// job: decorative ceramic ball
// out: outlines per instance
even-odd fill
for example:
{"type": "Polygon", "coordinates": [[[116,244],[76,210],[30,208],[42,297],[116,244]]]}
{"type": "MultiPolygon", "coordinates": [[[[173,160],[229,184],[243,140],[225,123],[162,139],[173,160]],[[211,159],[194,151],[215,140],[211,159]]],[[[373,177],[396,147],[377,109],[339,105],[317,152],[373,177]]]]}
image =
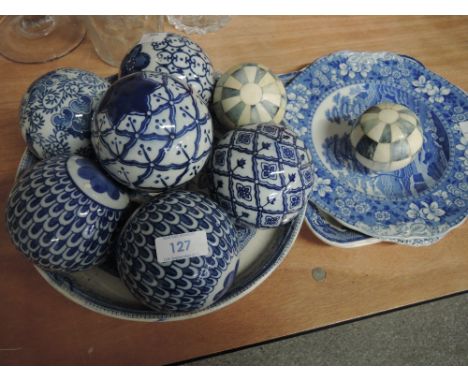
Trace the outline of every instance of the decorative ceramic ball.
{"type": "Polygon", "coordinates": [[[127,196],[89,159],[79,156],[57,156],[39,162],[30,170],[20,177],[12,190],[8,201],[7,220],[10,237],[17,248],[36,265],[47,270],[73,272],[87,269],[104,260],[111,236],[121,216],[129,201],[127,196]]]}
{"type": "Polygon", "coordinates": [[[108,82],[94,74],[80,69],[68,68],[61,68],[43,75],[30,86],[23,98],[20,113],[20,125],[22,135],[31,151],[40,159],[48,158],[57,155],[69,155],[78,154],[88,156],[92,151],[90,139],[90,124],[93,107],[97,105],[105,91],[109,86],[108,82]]]}
{"type": "Polygon", "coordinates": [[[162,313],[186,312],[206,308],[221,298],[227,291],[234,280],[239,263],[236,232],[232,222],[216,203],[201,194],[188,191],[173,191],[164,194],[146,204],[140,206],[127,222],[120,235],[117,256],[119,273],[131,292],[144,304],[162,313]],[[171,235],[177,235],[201,231],[202,235],[206,235],[207,252],[202,254],[198,251],[204,245],[189,235],[180,238],[186,257],[181,258],[177,241],[173,241],[175,252],[170,252],[167,258],[160,246],[156,251],[157,238],[171,239],[171,235]]]}
{"type": "Polygon", "coordinates": [[[279,124],[282,120],[285,112],[287,100],[284,86],[279,78],[267,68],[262,65],[250,63],[245,63],[233,67],[226,72],[217,82],[213,96],[213,110],[220,123],[227,128],[234,128],[256,123],[267,123],[271,122],[279,124]]]}
{"type": "Polygon", "coordinates": [[[213,133],[211,117],[206,105],[194,94],[187,84],[169,75],[145,71],[132,74],[120,79],[110,87],[96,111],[92,127],[92,142],[97,156],[102,166],[113,178],[132,189],[151,192],[182,184],[194,177],[202,168],[211,152],[213,133]]]}
{"type": "Polygon", "coordinates": [[[125,76],[132,73],[140,71],[151,71],[173,75],[187,82],[201,97],[205,103],[209,102],[211,98],[214,85],[214,69],[210,60],[199,45],[186,37],[172,33],[155,33],[150,35],[149,39],[145,39],[135,46],[132,49],[124,58],[121,64],[120,71],[120,76],[125,76]]]}
{"type": "Polygon", "coordinates": [[[262,228],[276,227],[289,221],[298,215],[307,202],[313,178],[310,155],[303,142],[297,135],[287,128],[272,124],[260,124],[242,127],[231,131],[223,137],[215,147],[212,159],[214,195],[225,210],[235,218],[262,228]]]}
{"type": "Polygon", "coordinates": [[[382,103],[370,108],[361,115],[355,124],[350,136],[351,143],[355,151],[356,158],[361,164],[373,171],[394,171],[403,168],[412,162],[421,149],[423,144],[423,132],[418,118],[414,112],[402,105],[390,103],[382,103]]]}

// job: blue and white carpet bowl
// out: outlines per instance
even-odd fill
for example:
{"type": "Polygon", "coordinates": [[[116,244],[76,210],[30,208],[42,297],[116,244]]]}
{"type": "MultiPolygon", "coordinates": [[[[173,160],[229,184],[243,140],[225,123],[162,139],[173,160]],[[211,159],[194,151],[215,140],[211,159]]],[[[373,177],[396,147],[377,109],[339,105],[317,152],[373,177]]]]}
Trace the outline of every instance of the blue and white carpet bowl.
{"type": "Polygon", "coordinates": [[[350,135],[351,143],[355,151],[356,157],[362,165],[373,171],[396,171],[410,164],[415,158],[421,149],[423,144],[423,133],[417,116],[405,106],[386,102],[371,107],[362,114],[356,122],[350,135]]]}
{"type": "Polygon", "coordinates": [[[215,72],[210,60],[199,45],[184,36],[172,33],[155,33],[149,35],[149,39],[142,39],[123,59],[120,69],[120,75],[125,76],[132,73],[140,71],[151,71],[173,75],[182,80],[188,83],[203,100],[207,104],[211,99],[214,86],[214,76],[215,72]]]}
{"type": "Polygon", "coordinates": [[[121,192],[90,159],[78,156],[58,156],[40,162],[19,178],[11,193],[8,201],[7,218],[8,229],[12,240],[16,247],[35,264],[46,270],[70,272],[85,270],[103,261],[107,252],[110,238],[129,200],[126,194],[121,192]]]}
{"type": "Polygon", "coordinates": [[[273,123],[280,124],[285,113],[287,101],[285,88],[282,82],[276,75],[263,65],[248,63],[233,66],[217,81],[213,96],[213,110],[219,122],[226,128],[232,129],[238,127],[252,124],[263,123],[273,123]]]}
{"type": "Polygon", "coordinates": [[[174,191],[165,194],[140,207],[128,221],[119,238],[117,258],[119,272],[125,283],[139,301],[161,313],[187,312],[203,309],[220,299],[228,290],[235,278],[239,262],[236,233],[233,223],[219,206],[202,194],[186,191],[174,191]],[[208,256],[197,256],[161,262],[156,251],[156,238],[191,232],[201,231],[205,231],[208,245],[208,256]]]}
{"type": "Polygon", "coordinates": [[[183,184],[193,178],[203,167],[211,152],[213,135],[212,120],[206,105],[185,83],[170,75],[145,71],[134,73],[118,80],[108,90],[94,115],[92,127],[92,142],[99,161],[103,167],[113,178],[131,189],[147,192],[152,192],[183,184]]]}
{"type": "Polygon", "coordinates": [[[68,68],[61,68],[48,73],[36,80],[29,88],[23,98],[20,113],[20,121],[21,133],[29,148],[37,157],[43,159],[58,155],[71,155],[76,154],[88,156],[92,151],[90,139],[91,132],[90,127],[92,110],[97,105],[105,91],[109,86],[108,82],[94,74],[80,69],[68,68]]]}
{"type": "Polygon", "coordinates": [[[215,147],[212,159],[214,195],[225,210],[235,218],[260,228],[271,228],[287,223],[296,216],[305,206],[312,186],[313,174],[309,154],[302,141],[296,134],[287,128],[272,124],[260,124],[241,127],[231,131],[222,138],[215,147]]]}

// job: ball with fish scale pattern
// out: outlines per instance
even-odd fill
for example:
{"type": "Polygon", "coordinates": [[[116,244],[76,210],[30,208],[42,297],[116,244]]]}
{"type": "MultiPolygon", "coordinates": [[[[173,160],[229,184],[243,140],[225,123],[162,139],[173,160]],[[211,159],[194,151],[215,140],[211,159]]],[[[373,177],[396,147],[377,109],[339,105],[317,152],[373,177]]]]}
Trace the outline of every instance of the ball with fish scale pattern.
{"type": "Polygon", "coordinates": [[[120,274],[130,291],[144,304],[162,313],[167,314],[199,310],[208,307],[224,295],[234,280],[238,266],[238,254],[236,233],[232,222],[216,203],[201,194],[188,191],[171,191],[141,206],[128,221],[119,238],[117,261],[120,274]],[[156,253],[155,238],[200,230],[206,232],[209,251],[209,256],[198,256],[165,262],[159,261],[156,253]]]}
{"type": "Polygon", "coordinates": [[[88,159],[78,156],[67,157],[58,156],[38,162],[31,170],[20,177],[12,190],[8,201],[7,214],[7,223],[10,236],[16,248],[35,264],[46,270],[71,272],[85,270],[103,261],[108,250],[111,236],[116,228],[120,218],[129,201],[128,197],[88,159]]]}

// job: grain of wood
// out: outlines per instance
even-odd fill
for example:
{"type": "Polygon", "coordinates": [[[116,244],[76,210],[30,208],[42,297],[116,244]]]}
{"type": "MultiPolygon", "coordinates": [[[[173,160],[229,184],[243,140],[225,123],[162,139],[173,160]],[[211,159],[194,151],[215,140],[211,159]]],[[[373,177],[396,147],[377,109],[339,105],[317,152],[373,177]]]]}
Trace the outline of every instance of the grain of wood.
{"type": "MultiPolygon", "coordinates": [[[[304,225],[294,246],[284,263],[257,289],[234,304],[207,316],[180,322],[158,323],[135,323],[104,317],[80,307],[53,290],[11,244],[1,218],[0,241],[0,350],[0,364],[163,364],[180,361],[280,337],[463,291],[468,289],[468,225],[464,225],[433,246],[425,248],[411,248],[390,244],[381,244],[349,250],[330,247],[320,242],[304,225]],[[318,267],[326,271],[326,278],[319,282],[313,279],[311,271],[318,267]]],[[[432,70],[463,89],[468,89],[468,17],[308,17],[257,16],[253,17],[235,17],[218,33],[192,37],[203,46],[219,71],[240,62],[251,61],[262,63],[278,73],[297,69],[326,54],[339,50],[392,51],[416,57],[432,70]]],[[[0,57],[0,154],[0,213],[4,216],[4,207],[24,145],[18,127],[19,100],[31,82],[40,75],[57,67],[72,66],[90,70],[104,76],[117,72],[97,58],[89,41],[85,40],[77,49],[60,60],[38,65],[14,64],[0,57]]]]}

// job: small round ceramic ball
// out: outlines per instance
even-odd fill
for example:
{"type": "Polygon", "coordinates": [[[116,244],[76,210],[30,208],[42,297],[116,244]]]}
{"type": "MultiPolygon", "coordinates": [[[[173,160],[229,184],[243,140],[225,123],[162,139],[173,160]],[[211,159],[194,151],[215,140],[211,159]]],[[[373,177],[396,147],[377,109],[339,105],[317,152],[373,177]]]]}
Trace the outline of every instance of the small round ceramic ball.
{"type": "Polygon", "coordinates": [[[171,191],[139,207],[127,222],[120,235],[117,256],[117,262],[120,275],[129,289],[136,298],[149,307],[162,313],[188,312],[206,308],[221,298],[228,290],[235,278],[239,262],[236,233],[233,224],[224,211],[214,202],[201,194],[188,191],[171,191]],[[175,252],[165,253],[156,251],[156,239],[189,233],[199,231],[206,236],[207,254],[198,252],[201,247],[199,242],[191,241],[188,246],[185,240],[191,239],[190,236],[179,237],[188,256],[180,258],[179,245],[174,240],[175,252]]]}
{"type": "Polygon", "coordinates": [[[192,90],[187,84],[176,78],[166,74],[146,71],[131,74],[118,80],[109,88],[95,113],[92,128],[92,141],[98,160],[105,170],[117,181],[132,189],[144,192],[154,192],[183,184],[193,178],[202,168],[207,160],[212,148],[213,133],[211,116],[205,104],[192,90]]]}
{"type": "Polygon", "coordinates": [[[359,117],[354,126],[350,136],[351,143],[355,151],[356,159],[364,166],[373,171],[395,171],[409,165],[415,158],[421,149],[423,144],[423,132],[417,115],[405,106],[391,103],[382,103],[372,107],[367,110],[359,117]]]}
{"type": "Polygon", "coordinates": [[[188,38],[174,33],[154,33],[133,47],[129,53],[125,56],[121,64],[120,71],[120,76],[125,76],[132,73],[140,71],[151,71],[162,73],[170,74],[188,83],[202,99],[206,104],[211,100],[214,83],[214,69],[210,60],[203,50],[199,45],[188,38]]]}
{"type": "Polygon", "coordinates": [[[58,156],[38,162],[35,166],[20,177],[13,188],[9,197],[7,211],[7,223],[10,236],[17,249],[38,266],[46,270],[69,272],[86,270],[104,260],[112,234],[116,228],[120,218],[129,201],[127,195],[123,192],[89,159],[79,156],[58,156]]]}
{"type": "Polygon", "coordinates": [[[217,81],[213,96],[213,110],[219,122],[226,128],[230,129],[256,123],[281,123],[285,112],[287,100],[284,86],[279,78],[265,66],[252,63],[244,63],[231,68],[217,81]]]}
{"type": "Polygon", "coordinates": [[[61,68],[45,74],[32,83],[23,97],[20,112],[20,126],[22,135],[31,151],[40,159],[48,158],[57,155],[69,155],[78,154],[87,156],[92,153],[90,138],[91,133],[90,126],[92,110],[98,103],[109,86],[108,82],[94,74],[80,69],[68,68],[61,68]]]}
{"type": "Polygon", "coordinates": [[[227,133],[215,146],[212,158],[212,179],[215,198],[228,213],[235,218],[260,228],[270,228],[279,226],[290,221],[299,214],[306,204],[312,185],[313,178],[310,155],[302,140],[292,131],[284,127],[272,124],[258,124],[238,128],[227,133]]]}

